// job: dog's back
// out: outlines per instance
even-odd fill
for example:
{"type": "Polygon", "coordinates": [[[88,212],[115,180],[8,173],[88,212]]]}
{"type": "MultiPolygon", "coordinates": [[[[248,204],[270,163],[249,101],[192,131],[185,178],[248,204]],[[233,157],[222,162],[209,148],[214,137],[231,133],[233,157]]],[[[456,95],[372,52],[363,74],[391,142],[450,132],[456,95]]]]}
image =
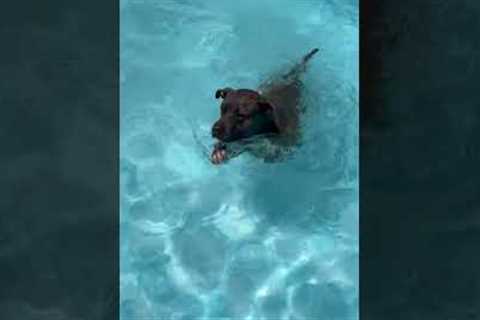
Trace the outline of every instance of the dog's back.
{"type": "Polygon", "coordinates": [[[306,71],[307,62],[312,58],[314,54],[318,52],[318,48],[315,48],[302,58],[300,62],[293,66],[289,72],[276,79],[270,81],[261,85],[258,89],[261,94],[273,105],[278,116],[278,120],[280,129],[280,134],[290,138],[285,140],[294,142],[298,134],[299,120],[299,115],[301,112],[302,74],[306,71]]]}
{"type": "Polygon", "coordinates": [[[302,76],[306,69],[307,63],[319,50],[315,48],[302,58],[302,60],[291,68],[288,73],[284,74],[279,78],[261,85],[258,90],[267,100],[273,104],[276,109],[280,131],[279,136],[269,138],[272,145],[278,145],[279,148],[284,148],[284,150],[278,150],[274,147],[268,148],[267,159],[282,159],[281,154],[288,153],[291,147],[297,144],[300,134],[300,115],[302,111],[301,101],[302,91],[302,76]],[[272,150],[275,153],[272,155],[272,150]]]}

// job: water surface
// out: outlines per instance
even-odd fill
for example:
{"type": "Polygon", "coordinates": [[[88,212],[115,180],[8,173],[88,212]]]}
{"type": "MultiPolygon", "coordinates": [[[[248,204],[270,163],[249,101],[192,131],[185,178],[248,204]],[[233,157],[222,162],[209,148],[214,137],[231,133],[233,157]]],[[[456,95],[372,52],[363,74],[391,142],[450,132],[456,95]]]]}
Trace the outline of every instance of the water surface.
{"type": "Polygon", "coordinates": [[[357,319],[358,279],[358,6],[357,1],[301,1],[271,0],[238,2],[215,0],[202,1],[130,0],[121,2],[121,319],[357,319]],[[215,90],[224,86],[254,88],[268,76],[286,68],[315,46],[320,48],[304,77],[307,114],[304,120],[302,145],[293,158],[279,164],[267,164],[244,154],[223,166],[211,166],[204,152],[215,143],[210,136],[210,127],[219,114],[219,102],[214,99],[215,90]]]}

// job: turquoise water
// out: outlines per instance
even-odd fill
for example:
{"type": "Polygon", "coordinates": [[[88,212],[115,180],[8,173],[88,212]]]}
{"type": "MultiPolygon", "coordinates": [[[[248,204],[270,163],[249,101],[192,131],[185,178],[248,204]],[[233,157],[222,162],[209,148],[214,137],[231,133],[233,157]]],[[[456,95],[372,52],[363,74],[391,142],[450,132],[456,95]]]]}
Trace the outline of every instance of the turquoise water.
{"type": "Polygon", "coordinates": [[[121,2],[121,252],[121,319],[358,319],[358,4],[356,0],[318,1],[270,0],[255,1],[187,0],[129,0],[121,2]],[[209,129],[219,113],[215,90],[225,86],[254,88],[269,75],[286,68],[314,47],[320,47],[320,53],[312,60],[304,81],[307,113],[304,119],[302,144],[293,157],[282,163],[266,164],[245,154],[222,166],[212,166],[206,156],[214,142],[209,129]]]}

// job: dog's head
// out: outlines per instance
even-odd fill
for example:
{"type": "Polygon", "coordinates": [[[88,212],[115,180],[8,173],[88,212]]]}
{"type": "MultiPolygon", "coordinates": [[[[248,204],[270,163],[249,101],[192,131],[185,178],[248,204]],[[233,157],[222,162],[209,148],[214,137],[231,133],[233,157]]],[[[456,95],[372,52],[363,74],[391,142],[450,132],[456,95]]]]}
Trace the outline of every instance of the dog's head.
{"type": "Polygon", "coordinates": [[[223,98],[220,108],[220,119],[213,124],[212,132],[212,136],[224,142],[230,142],[247,138],[260,134],[274,133],[278,132],[272,105],[258,93],[252,90],[244,89],[235,90],[230,88],[218,89],[215,95],[216,99],[223,98]]]}

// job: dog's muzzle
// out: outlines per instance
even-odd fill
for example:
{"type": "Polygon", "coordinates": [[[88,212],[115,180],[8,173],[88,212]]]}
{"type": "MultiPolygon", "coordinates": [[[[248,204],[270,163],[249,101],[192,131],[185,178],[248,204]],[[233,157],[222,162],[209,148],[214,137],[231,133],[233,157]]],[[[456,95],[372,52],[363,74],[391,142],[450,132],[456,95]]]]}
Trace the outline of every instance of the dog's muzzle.
{"type": "Polygon", "coordinates": [[[218,125],[214,125],[212,129],[212,135],[213,137],[221,140],[224,134],[224,131],[222,127],[218,125]]]}

